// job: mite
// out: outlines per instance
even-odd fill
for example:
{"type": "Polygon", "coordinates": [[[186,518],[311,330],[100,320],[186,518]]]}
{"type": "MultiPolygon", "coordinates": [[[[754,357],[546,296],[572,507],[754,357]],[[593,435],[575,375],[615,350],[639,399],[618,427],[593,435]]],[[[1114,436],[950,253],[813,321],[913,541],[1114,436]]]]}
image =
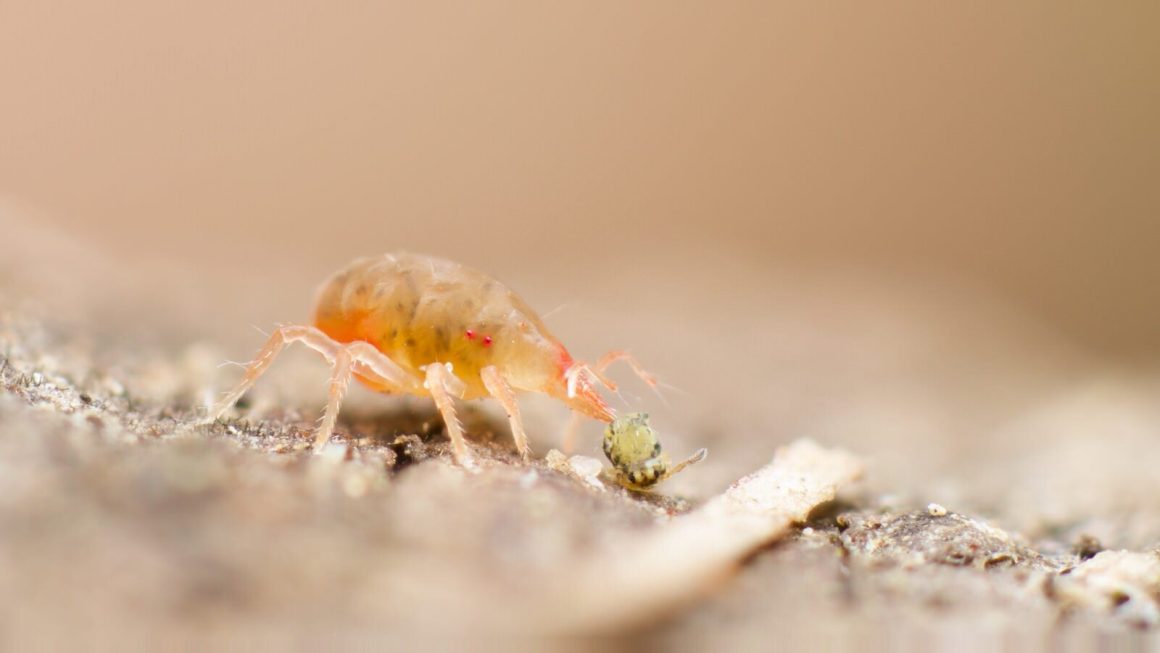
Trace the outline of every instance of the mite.
{"type": "Polygon", "coordinates": [[[649,416],[644,413],[632,413],[611,421],[605,429],[603,448],[605,455],[613,465],[619,482],[630,489],[641,491],[649,489],[687,467],[704,459],[707,454],[707,449],[700,449],[687,459],[673,466],[668,456],[663,451],[655,430],[648,423],[649,416]]]}
{"type": "Polygon", "coordinates": [[[314,450],[321,450],[331,438],[341,403],[352,377],[375,391],[430,396],[443,417],[455,460],[464,467],[475,465],[456,414],[454,399],[496,398],[507,413],[518,453],[527,461],[530,452],[517,401],[517,392],[540,392],[562,401],[574,415],[564,447],[570,446],[571,435],[581,415],[608,423],[616,416],[596,390],[597,383],[615,391],[615,385],[602,372],[615,361],[624,360],[652,387],[657,384],[626,351],[610,351],[593,366],[575,360],[535,312],[516,293],[482,272],[448,260],[416,254],[394,253],[356,260],[324,282],[316,297],[312,326],[290,325],[279,327],[245,369],[242,381],[209,411],[208,421],[219,419],[253,385],[287,343],[299,342],[321,354],[332,365],[327,404],[314,439],[314,450]]]}

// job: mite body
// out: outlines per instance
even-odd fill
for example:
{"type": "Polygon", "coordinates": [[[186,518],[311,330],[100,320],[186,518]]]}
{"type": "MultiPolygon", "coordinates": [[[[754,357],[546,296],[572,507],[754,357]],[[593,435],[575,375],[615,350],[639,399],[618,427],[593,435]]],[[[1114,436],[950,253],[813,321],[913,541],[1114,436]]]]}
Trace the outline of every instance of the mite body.
{"type": "Polygon", "coordinates": [[[472,458],[455,413],[454,398],[471,399],[490,396],[498,400],[507,412],[517,449],[526,460],[529,450],[515,393],[536,391],[557,398],[578,414],[609,423],[615,415],[596,390],[597,383],[616,388],[602,373],[611,362],[626,359],[648,384],[656,384],[625,351],[612,351],[592,366],[576,361],[521,297],[488,275],[451,261],[422,255],[396,253],[356,260],[324,283],[316,297],[313,326],[283,326],[276,331],[253,361],[246,366],[243,380],[212,409],[210,419],[217,419],[248,390],[288,342],[300,342],[322,354],[333,366],[327,406],[315,437],[315,449],[321,449],[330,439],[340,406],[351,377],[380,392],[431,396],[444,418],[456,461],[470,466],[472,458]]]}
{"type": "Polygon", "coordinates": [[[632,413],[611,421],[605,429],[603,448],[605,455],[613,465],[619,481],[628,488],[636,490],[646,490],[687,467],[704,459],[708,452],[701,448],[689,458],[673,466],[668,456],[663,451],[655,430],[648,424],[648,415],[644,413],[632,413]]]}

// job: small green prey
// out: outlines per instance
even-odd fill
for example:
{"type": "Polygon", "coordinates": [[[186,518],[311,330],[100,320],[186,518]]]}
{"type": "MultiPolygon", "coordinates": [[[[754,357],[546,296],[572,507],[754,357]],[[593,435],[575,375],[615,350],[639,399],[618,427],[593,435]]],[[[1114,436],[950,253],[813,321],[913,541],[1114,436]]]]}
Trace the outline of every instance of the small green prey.
{"type": "Polygon", "coordinates": [[[707,450],[702,448],[687,459],[673,466],[667,454],[663,453],[661,445],[654,429],[648,424],[648,413],[631,413],[615,419],[606,427],[603,443],[603,451],[614,467],[618,481],[627,488],[638,491],[647,490],[690,465],[703,460],[707,454],[707,450]]]}

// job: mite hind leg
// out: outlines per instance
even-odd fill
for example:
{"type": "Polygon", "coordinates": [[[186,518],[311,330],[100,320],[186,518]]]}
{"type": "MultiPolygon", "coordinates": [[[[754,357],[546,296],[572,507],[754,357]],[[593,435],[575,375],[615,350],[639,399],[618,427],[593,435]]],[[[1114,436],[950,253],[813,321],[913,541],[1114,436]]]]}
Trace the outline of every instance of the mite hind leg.
{"type": "Polygon", "coordinates": [[[454,396],[462,396],[465,386],[452,372],[449,364],[439,363],[431,363],[425,367],[426,378],[423,385],[432,397],[444,420],[451,443],[452,454],[456,462],[467,469],[476,467],[473,456],[466,442],[463,431],[455,410],[454,396]]]}
{"type": "Polygon", "coordinates": [[[329,362],[333,362],[341,344],[333,340],[314,327],[290,325],[279,327],[269,338],[252,361],[244,366],[243,380],[227,393],[209,412],[207,421],[217,420],[246,393],[269,367],[287,344],[298,341],[323,355],[329,362]]]}
{"type": "Polygon", "coordinates": [[[517,397],[512,389],[495,366],[486,366],[481,371],[481,377],[486,388],[491,396],[498,400],[508,414],[512,435],[518,452],[525,463],[530,457],[530,450],[526,433],[524,429],[517,397]]]}
{"type": "Polygon", "coordinates": [[[337,419],[337,415],[353,372],[386,388],[396,388],[403,391],[418,387],[418,380],[368,343],[358,342],[346,344],[335,341],[317,328],[306,326],[284,326],[277,329],[253,360],[245,366],[242,381],[230,391],[210,410],[206,422],[218,419],[245,394],[268,368],[287,344],[298,341],[323,355],[332,366],[332,372],[328,387],[328,402],[321,423],[316,432],[314,446],[317,451],[328,442],[337,419]]]}

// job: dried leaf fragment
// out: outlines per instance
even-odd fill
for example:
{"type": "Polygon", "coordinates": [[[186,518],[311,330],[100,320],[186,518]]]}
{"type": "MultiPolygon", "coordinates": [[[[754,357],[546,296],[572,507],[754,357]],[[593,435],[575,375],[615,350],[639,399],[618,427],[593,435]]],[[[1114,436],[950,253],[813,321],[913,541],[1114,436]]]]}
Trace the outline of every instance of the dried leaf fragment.
{"type": "Polygon", "coordinates": [[[793,523],[804,521],[814,506],[833,499],[841,486],[854,480],[862,473],[862,465],[850,452],[822,447],[810,440],[799,440],[778,450],[772,462],[733,484],[726,492],[710,500],[704,506],[646,533],[625,536],[613,555],[605,554],[583,562],[557,586],[569,607],[564,629],[573,632],[610,631],[649,621],[704,592],[716,580],[730,573],[750,552],[786,534],[793,523]]]}

